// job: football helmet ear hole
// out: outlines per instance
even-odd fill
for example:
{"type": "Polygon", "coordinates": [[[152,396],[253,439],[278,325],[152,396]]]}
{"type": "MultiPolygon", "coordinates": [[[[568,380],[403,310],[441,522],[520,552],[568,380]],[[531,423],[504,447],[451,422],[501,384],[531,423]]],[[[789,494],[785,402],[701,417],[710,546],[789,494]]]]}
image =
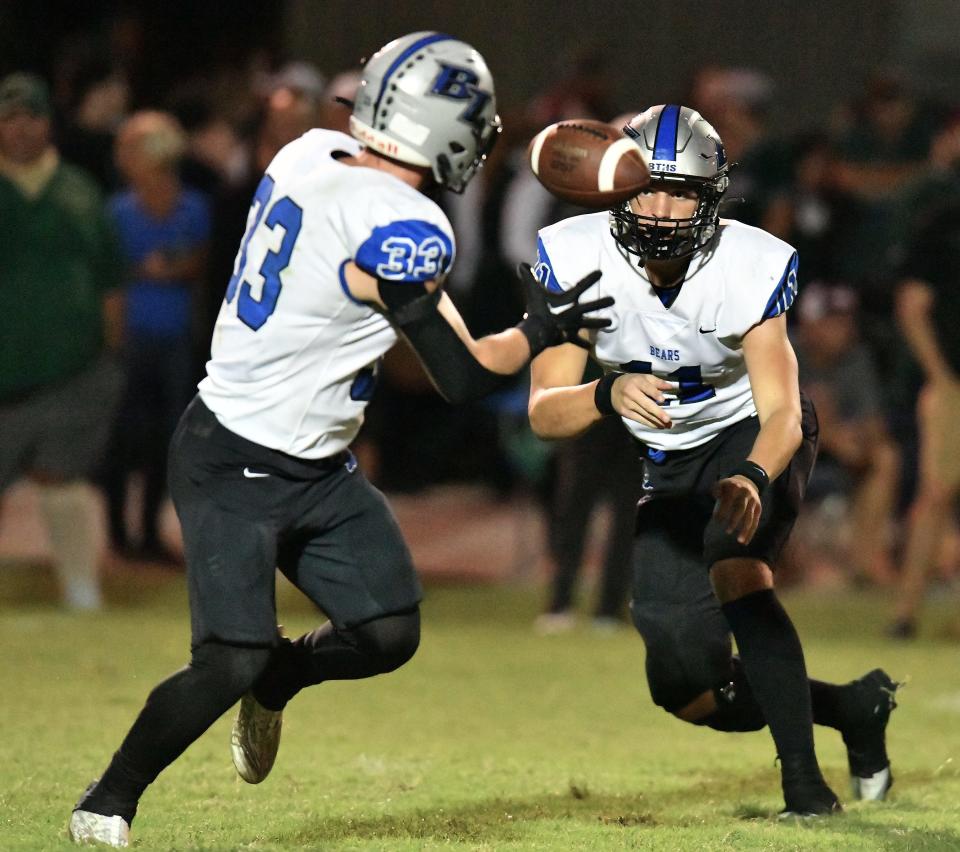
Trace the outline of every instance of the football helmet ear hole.
{"type": "Polygon", "coordinates": [[[442,153],[437,155],[436,161],[437,169],[439,176],[439,183],[444,186],[448,186],[452,178],[453,169],[449,159],[445,154],[442,153]]]}

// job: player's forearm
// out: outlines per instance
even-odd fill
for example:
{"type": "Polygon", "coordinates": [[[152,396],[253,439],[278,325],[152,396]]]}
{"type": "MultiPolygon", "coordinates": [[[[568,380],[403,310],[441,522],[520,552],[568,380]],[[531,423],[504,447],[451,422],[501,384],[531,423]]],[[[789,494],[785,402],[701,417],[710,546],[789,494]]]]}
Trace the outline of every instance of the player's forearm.
{"type": "Polygon", "coordinates": [[[594,397],[597,381],[582,385],[537,389],[531,395],[528,413],[533,432],[540,438],[550,440],[573,437],[580,434],[603,417],[595,405],[594,397]]]}
{"type": "Polygon", "coordinates": [[[763,423],[749,455],[748,459],[761,466],[772,482],[785,469],[801,444],[802,436],[800,413],[791,407],[773,411],[763,423]]]}
{"type": "Polygon", "coordinates": [[[530,350],[526,337],[517,328],[511,328],[501,332],[485,336],[468,344],[472,354],[479,363],[489,371],[503,375],[512,375],[522,369],[530,359],[530,350]]]}

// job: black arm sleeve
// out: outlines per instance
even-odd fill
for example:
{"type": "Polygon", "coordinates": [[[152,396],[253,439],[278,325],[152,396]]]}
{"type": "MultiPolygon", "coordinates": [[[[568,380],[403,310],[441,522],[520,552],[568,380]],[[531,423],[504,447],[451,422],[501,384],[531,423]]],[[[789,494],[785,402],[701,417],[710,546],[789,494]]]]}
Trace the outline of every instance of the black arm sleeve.
{"type": "Polygon", "coordinates": [[[387,316],[408,340],[440,394],[452,405],[481,399],[509,382],[513,377],[488,370],[475,359],[465,344],[437,309],[441,294],[440,287],[429,294],[423,284],[401,284],[378,280],[378,292],[387,309],[387,316]]]}

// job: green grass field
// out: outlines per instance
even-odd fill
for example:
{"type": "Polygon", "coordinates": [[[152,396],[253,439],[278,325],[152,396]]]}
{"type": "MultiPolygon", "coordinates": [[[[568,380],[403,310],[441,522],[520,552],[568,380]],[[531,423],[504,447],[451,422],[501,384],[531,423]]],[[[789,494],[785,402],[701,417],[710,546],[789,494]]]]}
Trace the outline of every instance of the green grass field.
{"type": "MultiPolygon", "coordinates": [[[[960,850],[960,672],[957,643],[937,635],[952,617],[947,601],[930,608],[928,635],[913,645],[894,645],[877,638],[887,607],[881,598],[834,592],[787,593],[785,600],[803,635],[812,674],[845,681],[881,664],[897,679],[910,676],[888,736],[897,780],[888,803],[848,803],[845,815],[811,824],[780,824],[772,816],[782,804],[769,734],[726,735],[682,724],[651,705],[644,680],[642,643],[632,631],[600,636],[586,628],[565,636],[540,638],[530,630],[538,596],[525,588],[428,588],[421,650],[412,662],[394,674],[363,682],[326,684],[302,694],[288,708],[278,763],[267,782],[254,788],[237,779],[229,759],[229,713],[148,790],[133,828],[133,846],[145,850],[441,849],[860,850],[901,849],[960,850]]],[[[3,701],[0,717],[0,851],[68,849],[64,827],[74,800],[111,755],[154,683],[185,662],[188,629],[183,579],[151,576],[139,586],[112,580],[110,612],[93,618],[62,614],[29,590],[38,581],[23,572],[5,570],[0,578],[3,701]]],[[[846,797],[845,751],[836,732],[818,728],[818,750],[830,782],[846,797]]],[[[317,615],[287,586],[280,591],[281,616],[291,635],[316,623],[317,615]]]]}

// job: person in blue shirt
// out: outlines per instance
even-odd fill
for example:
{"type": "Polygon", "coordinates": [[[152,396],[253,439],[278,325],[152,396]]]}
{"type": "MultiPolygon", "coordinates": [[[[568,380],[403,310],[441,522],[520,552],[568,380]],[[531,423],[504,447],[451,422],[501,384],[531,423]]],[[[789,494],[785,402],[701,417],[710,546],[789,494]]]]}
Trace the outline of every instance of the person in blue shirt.
{"type": "Polygon", "coordinates": [[[131,116],[118,131],[115,160],[128,188],[111,198],[110,211],[119,235],[126,266],[124,344],[127,388],[115,429],[114,448],[106,478],[112,546],[122,553],[151,561],[168,562],[173,558],[160,540],[158,518],[166,488],[166,449],[177,422],[193,394],[195,383],[194,311],[195,291],[203,276],[210,230],[210,214],[207,196],[182,184],[177,171],[187,137],[172,115],[154,111],[141,111],[131,116]],[[132,548],[124,518],[129,474],[138,469],[143,472],[142,532],[137,548],[132,548]]]}

